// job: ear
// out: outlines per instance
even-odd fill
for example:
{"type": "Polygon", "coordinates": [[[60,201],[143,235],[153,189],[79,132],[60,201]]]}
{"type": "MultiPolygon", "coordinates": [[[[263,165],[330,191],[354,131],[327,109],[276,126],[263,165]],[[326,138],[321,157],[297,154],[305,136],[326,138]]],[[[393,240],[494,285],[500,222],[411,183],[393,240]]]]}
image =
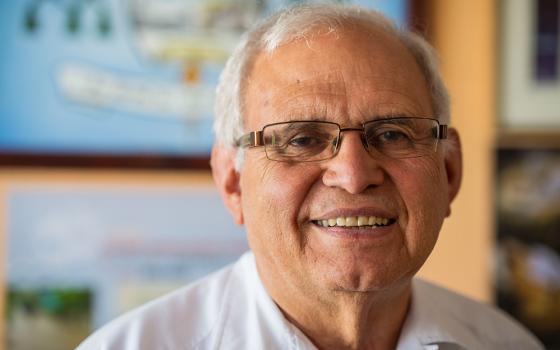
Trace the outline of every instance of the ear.
{"type": "Polygon", "coordinates": [[[450,128],[448,131],[448,138],[445,153],[445,167],[448,185],[448,205],[447,216],[451,215],[451,204],[458,192],[461,184],[462,176],[462,154],[460,138],[456,129],[450,128]]]}
{"type": "Polygon", "coordinates": [[[210,163],[214,180],[225,204],[227,208],[233,217],[236,224],[241,225],[244,223],[241,203],[241,190],[239,181],[240,179],[239,173],[235,168],[236,150],[215,143],[212,150],[210,163]]]}

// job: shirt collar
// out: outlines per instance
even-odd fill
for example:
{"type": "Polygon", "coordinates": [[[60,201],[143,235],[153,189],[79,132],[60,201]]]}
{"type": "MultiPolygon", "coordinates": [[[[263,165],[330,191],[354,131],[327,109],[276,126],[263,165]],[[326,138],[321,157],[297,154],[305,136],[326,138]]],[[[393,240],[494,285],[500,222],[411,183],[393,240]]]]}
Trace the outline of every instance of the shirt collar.
{"type": "Polygon", "coordinates": [[[452,312],[450,312],[453,308],[448,307],[446,298],[440,298],[441,290],[425,281],[418,279],[414,279],[412,283],[412,297],[410,309],[402,329],[397,348],[397,350],[408,349],[423,349],[427,350],[444,349],[448,350],[470,349],[478,347],[478,341],[473,337],[473,333],[461,322],[461,315],[456,315],[452,312]]]}

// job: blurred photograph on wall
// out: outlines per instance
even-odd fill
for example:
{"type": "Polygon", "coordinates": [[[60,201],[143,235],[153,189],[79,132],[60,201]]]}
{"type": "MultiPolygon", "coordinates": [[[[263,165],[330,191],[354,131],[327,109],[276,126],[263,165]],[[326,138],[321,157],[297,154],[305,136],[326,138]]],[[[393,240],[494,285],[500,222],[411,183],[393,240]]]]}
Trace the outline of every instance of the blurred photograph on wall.
{"type": "MultiPolygon", "coordinates": [[[[22,156],[30,154],[78,156],[137,156],[200,157],[209,156],[212,143],[213,100],[219,74],[242,33],[254,23],[276,9],[299,2],[295,0],[62,0],[22,0],[18,1],[0,1],[0,38],[2,43],[0,93],[0,152],[22,156]]],[[[346,3],[354,3],[378,9],[403,26],[408,18],[408,0],[339,0],[346,3]]]]}
{"type": "Polygon", "coordinates": [[[13,186],[8,188],[6,208],[7,228],[7,297],[5,301],[8,311],[6,316],[7,350],[28,350],[43,349],[72,350],[90,333],[112,319],[129,310],[209,274],[234,261],[248,249],[243,228],[235,225],[232,218],[222,204],[220,196],[215,188],[208,186],[178,186],[111,188],[75,185],[39,185],[13,186]]]}
{"type": "Polygon", "coordinates": [[[560,95],[560,0],[536,0],[534,1],[500,1],[499,39],[500,59],[497,65],[499,72],[498,84],[499,88],[500,128],[511,130],[543,129],[560,128],[560,118],[558,106],[560,95]]]}
{"type": "Polygon", "coordinates": [[[548,349],[560,349],[560,149],[503,149],[498,151],[496,186],[497,222],[497,250],[496,299],[499,307],[511,314],[538,336],[548,349]]]}

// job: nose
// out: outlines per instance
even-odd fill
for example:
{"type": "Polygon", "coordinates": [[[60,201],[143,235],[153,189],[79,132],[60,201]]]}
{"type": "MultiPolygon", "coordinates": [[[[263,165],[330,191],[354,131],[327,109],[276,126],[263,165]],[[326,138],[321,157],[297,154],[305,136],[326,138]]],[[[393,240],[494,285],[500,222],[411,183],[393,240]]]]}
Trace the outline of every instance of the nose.
{"type": "Polygon", "coordinates": [[[338,152],[336,156],[325,162],[325,170],[323,174],[323,182],[326,186],[333,187],[338,187],[352,194],[358,194],[373,186],[378,186],[383,183],[385,175],[384,171],[380,166],[379,161],[372,157],[364,146],[361,133],[357,132],[345,132],[341,138],[338,152]]]}

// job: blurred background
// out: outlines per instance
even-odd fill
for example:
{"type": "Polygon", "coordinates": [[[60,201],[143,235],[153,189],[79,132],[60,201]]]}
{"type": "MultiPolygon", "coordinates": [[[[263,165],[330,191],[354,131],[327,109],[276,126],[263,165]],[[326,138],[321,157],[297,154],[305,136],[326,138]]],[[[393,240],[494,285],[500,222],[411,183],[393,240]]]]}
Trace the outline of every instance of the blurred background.
{"type": "MultiPolygon", "coordinates": [[[[0,177],[1,297],[0,349],[72,349],[89,333],[121,313],[232,262],[247,249],[243,228],[234,225],[213,185],[208,164],[211,145],[212,101],[219,72],[242,32],[255,21],[275,9],[299,1],[269,0],[21,0],[0,2],[0,177]]],[[[423,34],[437,49],[452,99],[452,124],[460,130],[464,155],[464,183],[434,252],[419,275],[487,303],[493,303],[526,324],[551,349],[560,349],[560,0],[481,0],[461,1],[427,0],[340,1],[379,9],[402,26],[407,26],[423,34]]]]}

